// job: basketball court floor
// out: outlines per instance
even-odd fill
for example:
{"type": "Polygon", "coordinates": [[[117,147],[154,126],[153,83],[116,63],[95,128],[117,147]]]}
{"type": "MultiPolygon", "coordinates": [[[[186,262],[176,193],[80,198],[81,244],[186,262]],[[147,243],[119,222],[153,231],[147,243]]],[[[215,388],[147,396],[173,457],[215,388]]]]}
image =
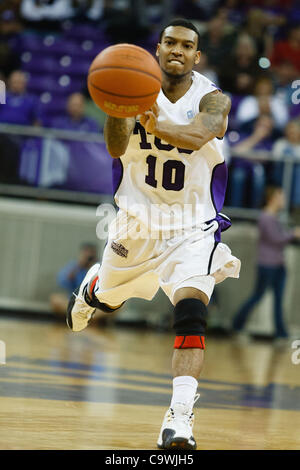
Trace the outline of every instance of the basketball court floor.
{"type": "MultiPolygon", "coordinates": [[[[63,323],[11,318],[3,315],[0,319],[0,339],[6,343],[6,364],[0,366],[0,450],[32,449],[37,450],[52,450],[117,449],[121,450],[156,449],[156,442],[164,414],[170,402],[172,377],[170,371],[172,348],[174,338],[172,333],[164,333],[113,326],[100,329],[99,325],[93,325],[80,333],[71,333],[63,323]]],[[[300,449],[300,365],[293,364],[291,358],[293,350],[288,347],[279,350],[267,342],[257,341],[247,345],[241,345],[228,338],[215,338],[208,335],[205,366],[199,386],[200,398],[195,406],[195,422],[194,433],[199,450],[272,449],[300,449]]]]}

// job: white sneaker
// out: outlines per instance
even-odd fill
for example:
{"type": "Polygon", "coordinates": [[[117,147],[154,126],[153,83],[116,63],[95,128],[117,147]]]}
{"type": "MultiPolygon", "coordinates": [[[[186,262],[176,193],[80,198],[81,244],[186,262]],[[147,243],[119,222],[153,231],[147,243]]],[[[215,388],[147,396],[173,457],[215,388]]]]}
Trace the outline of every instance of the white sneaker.
{"type": "MultiPolygon", "coordinates": [[[[163,449],[172,449],[195,450],[197,446],[193,435],[194,413],[190,411],[190,407],[182,403],[176,403],[173,408],[169,408],[165,415],[157,443],[158,448],[163,449]]],[[[195,401],[199,398],[200,394],[197,394],[195,401]]]]}
{"type": "Polygon", "coordinates": [[[85,277],[80,285],[73,293],[70,299],[67,309],[67,324],[71,330],[77,332],[82,330],[87,327],[96,310],[96,308],[86,303],[84,295],[89,282],[96,276],[98,272],[100,267],[99,262],[90,268],[87,273],[85,277]]]}

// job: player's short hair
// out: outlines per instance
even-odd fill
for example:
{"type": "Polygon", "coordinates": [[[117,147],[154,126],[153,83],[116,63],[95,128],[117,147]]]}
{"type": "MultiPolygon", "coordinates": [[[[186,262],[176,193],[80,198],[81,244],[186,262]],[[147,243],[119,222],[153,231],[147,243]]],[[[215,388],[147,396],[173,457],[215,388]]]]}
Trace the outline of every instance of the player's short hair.
{"type": "Polygon", "coordinates": [[[174,19],[164,27],[161,31],[159,35],[159,42],[161,42],[163,34],[166,28],[167,28],[170,26],[180,26],[189,29],[193,30],[197,35],[198,42],[197,43],[197,50],[198,50],[200,43],[200,34],[196,26],[191,22],[185,19],[174,19]]]}

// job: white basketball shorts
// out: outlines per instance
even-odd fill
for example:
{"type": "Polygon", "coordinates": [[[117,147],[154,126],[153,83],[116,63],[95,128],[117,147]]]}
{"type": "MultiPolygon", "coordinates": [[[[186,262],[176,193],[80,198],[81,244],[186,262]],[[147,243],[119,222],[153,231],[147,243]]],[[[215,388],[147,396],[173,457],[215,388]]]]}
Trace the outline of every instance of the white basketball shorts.
{"type": "Polygon", "coordinates": [[[177,290],[183,287],[193,287],[205,293],[209,300],[216,283],[222,282],[225,278],[230,277],[238,278],[241,264],[239,260],[231,254],[231,251],[227,245],[215,241],[214,234],[218,228],[217,221],[207,224],[203,224],[201,228],[169,239],[133,238],[129,235],[138,231],[138,222],[132,217],[119,210],[117,217],[118,221],[118,230],[110,231],[98,274],[99,278],[94,291],[99,301],[113,307],[119,305],[130,298],[140,298],[152,300],[160,286],[174,305],[174,295],[177,290]]]}

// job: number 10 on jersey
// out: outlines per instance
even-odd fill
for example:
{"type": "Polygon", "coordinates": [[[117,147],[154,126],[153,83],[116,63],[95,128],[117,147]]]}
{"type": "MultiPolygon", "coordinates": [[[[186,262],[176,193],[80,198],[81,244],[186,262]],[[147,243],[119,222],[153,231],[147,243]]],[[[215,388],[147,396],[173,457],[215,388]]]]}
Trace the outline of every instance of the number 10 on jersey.
{"type": "Polygon", "coordinates": [[[160,183],[156,178],[156,169],[157,157],[152,155],[148,155],[146,162],[148,166],[148,173],[145,177],[145,182],[156,189],[159,184],[166,190],[180,191],[184,186],[184,182],[185,166],[182,161],[176,160],[167,160],[163,165],[162,181],[160,183]]]}

